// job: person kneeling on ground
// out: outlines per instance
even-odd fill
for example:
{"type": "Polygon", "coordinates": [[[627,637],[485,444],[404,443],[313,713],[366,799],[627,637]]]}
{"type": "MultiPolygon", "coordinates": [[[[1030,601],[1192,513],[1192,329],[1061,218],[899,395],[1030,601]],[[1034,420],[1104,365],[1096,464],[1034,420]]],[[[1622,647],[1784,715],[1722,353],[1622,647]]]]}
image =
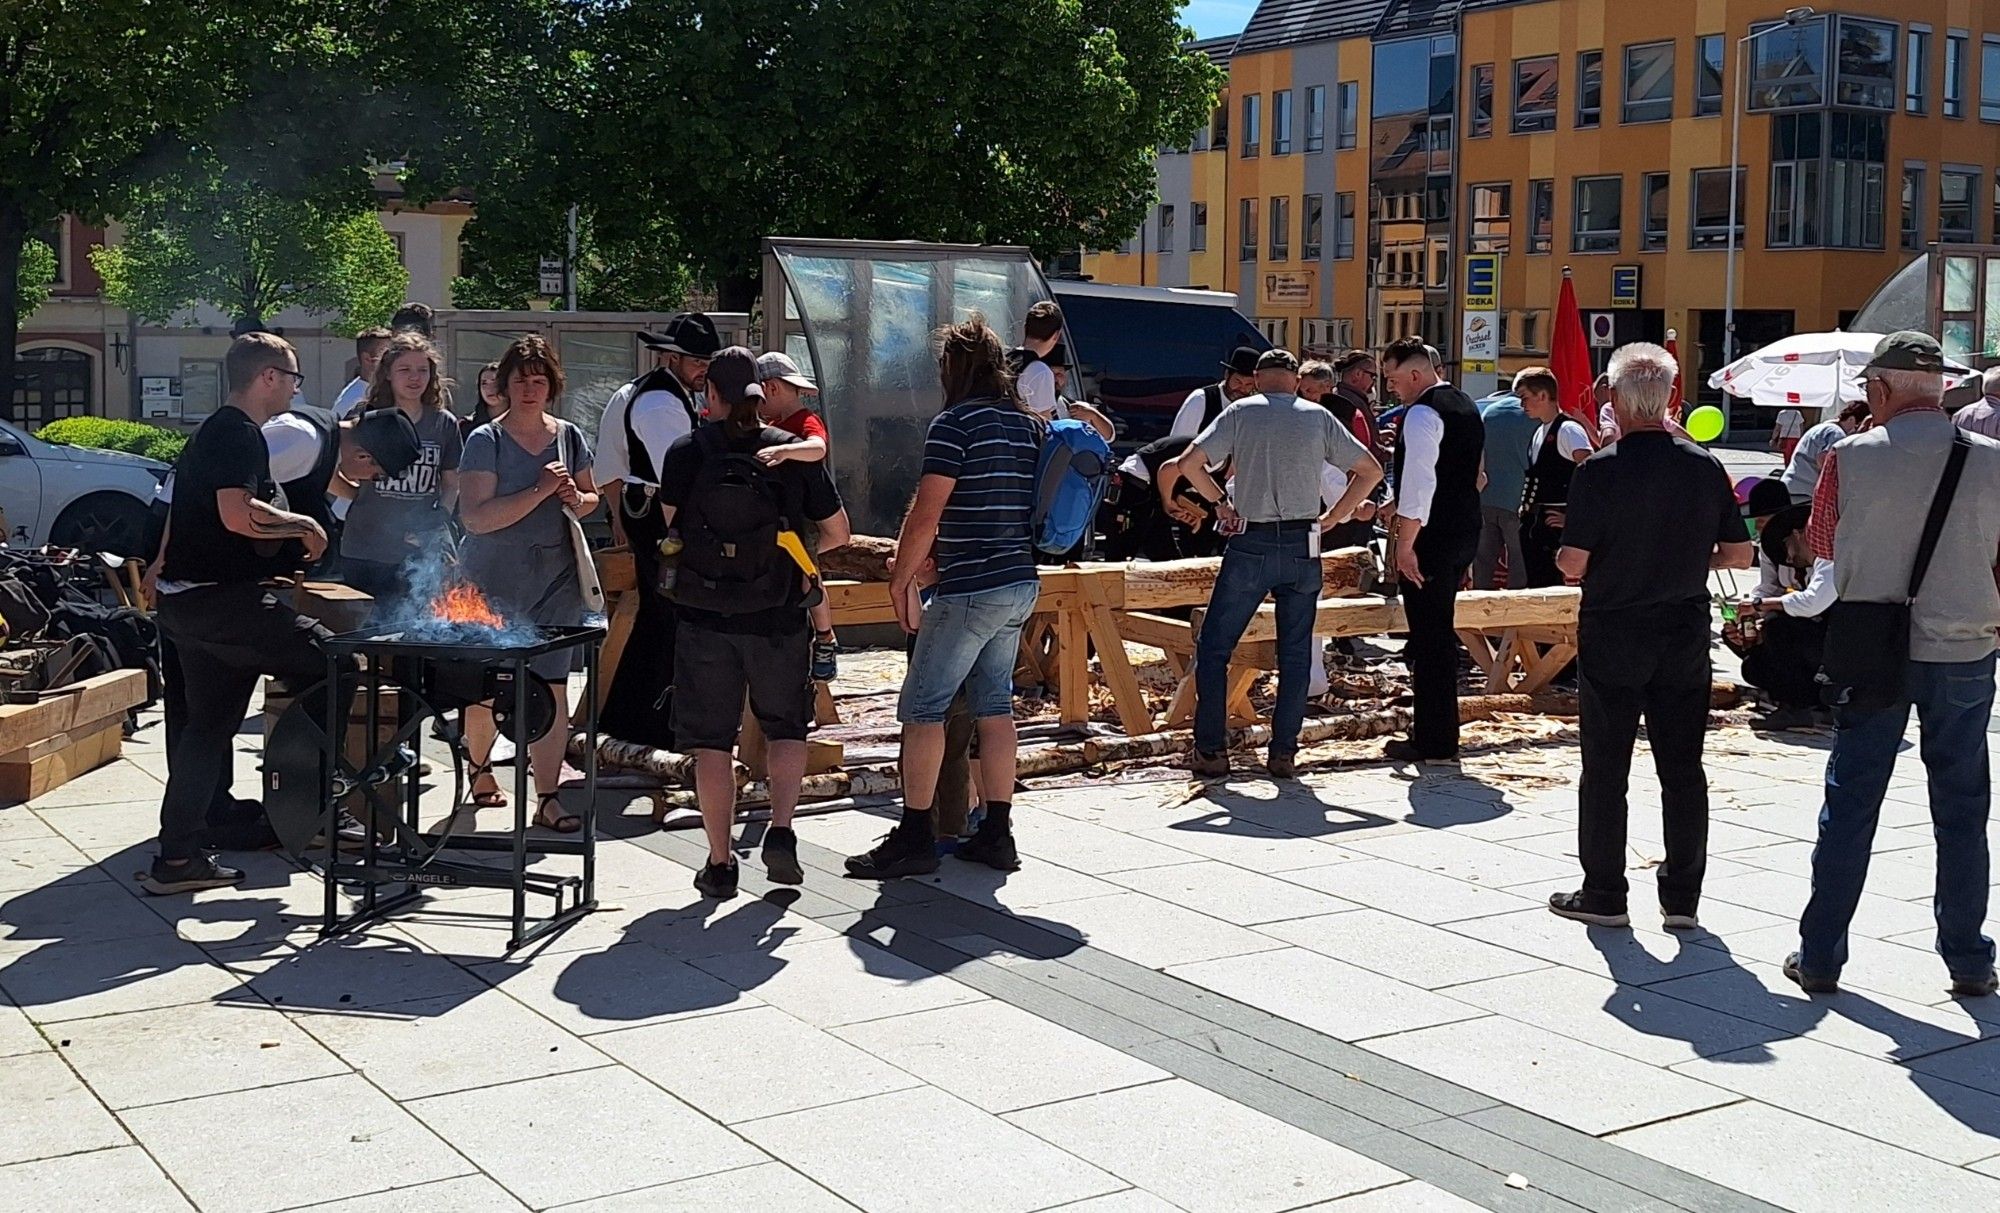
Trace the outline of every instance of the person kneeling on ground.
{"type": "Polygon", "coordinates": [[[1819,678],[1826,628],[1822,616],[1835,599],[1832,561],[1813,559],[1807,539],[1811,507],[1799,504],[1777,514],[1766,523],[1758,538],[1765,557],[1787,575],[1788,589],[1774,596],[1754,595],[1738,606],[1738,619],[1723,623],[1723,641],[1741,657],[1741,671],[1745,682],[1766,692],[1777,707],[1758,722],[1760,728],[1779,730],[1809,728],[1821,723],[1819,678]]]}
{"type": "Polygon", "coordinates": [[[762,425],[757,412],[764,401],[753,353],[739,346],[717,352],[707,369],[711,400],[726,410],[726,418],[681,438],[668,449],[661,470],[662,525],[674,525],[683,540],[673,592],[678,617],[672,727],[680,746],[695,757],[697,793],[709,854],[694,883],[704,897],[734,898],[740,875],[731,847],[736,793],[732,761],[747,691],[751,713],[767,738],[771,824],[763,839],[762,858],[771,881],[785,885],[804,882],[792,824],[806,764],[806,736],[813,717],[807,579],[779,542],[786,531],[798,536],[808,521],[818,524],[818,551],[844,545],[852,531],[824,462],[785,461],[767,467],[757,453],[793,442],[792,434],[762,425]]]}

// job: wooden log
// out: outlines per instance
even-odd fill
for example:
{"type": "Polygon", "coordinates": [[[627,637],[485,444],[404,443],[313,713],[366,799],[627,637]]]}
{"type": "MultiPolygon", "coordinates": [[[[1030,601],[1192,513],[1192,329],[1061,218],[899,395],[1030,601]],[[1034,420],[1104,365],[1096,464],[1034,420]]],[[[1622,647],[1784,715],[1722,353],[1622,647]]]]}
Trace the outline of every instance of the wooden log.
{"type": "Polygon", "coordinates": [[[35,757],[17,759],[13,754],[0,759],[0,800],[12,802],[33,800],[84,774],[117,759],[122,747],[123,718],[122,714],[105,721],[101,721],[95,731],[64,734],[67,743],[53,748],[44,747],[35,757]]]}
{"type": "Polygon", "coordinates": [[[895,623],[896,619],[886,583],[869,583],[840,580],[822,582],[833,616],[835,627],[895,623]]]}
{"type": "Polygon", "coordinates": [[[148,678],[143,670],[119,670],[100,675],[45,694],[34,703],[0,705],[0,753],[11,753],[81,725],[119,714],[145,700],[148,678]]]}
{"type": "MultiPolygon", "coordinates": [[[[1155,611],[1168,608],[1205,605],[1210,598],[1221,561],[1220,556],[1171,561],[1122,563],[1118,564],[1086,563],[1079,566],[1079,572],[1115,568],[1123,571],[1125,584],[1123,604],[1112,604],[1128,611],[1155,611]]],[[[1340,598],[1368,592],[1379,574],[1378,562],[1367,548],[1346,548],[1322,554],[1322,598],[1340,598]]]]}
{"type": "Polygon", "coordinates": [[[817,558],[822,578],[828,580],[842,580],[866,583],[887,583],[890,575],[888,565],[896,550],[896,540],[867,535],[855,534],[846,545],[819,554],[817,558]]]}
{"type": "Polygon", "coordinates": [[[295,609],[301,614],[318,622],[337,634],[357,630],[364,626],[373,611],[374,601],[370,595],[345,584],[319,581],[302,581],[292,590],[295,609]]]}
{"type": "MultiPolygon", "coordinates": [[[[1581,590],[1568,587],[1527,590],[1466,591],[1457,595],[1455,624],[1459,630],[1487,630],[1520,627],[1555,629],[1575,626],[1581,590]]],[[[1340,599],[1320,601],[1313,634],[1332,637],[1378,635],[1407,631],[1407,620],[1400,602],[1376,599],[1340,599]]],[[[1244,634],[1245,641],[1276,638],[1275,607],[1268,603],[1261,607],[1244,634]]]]}

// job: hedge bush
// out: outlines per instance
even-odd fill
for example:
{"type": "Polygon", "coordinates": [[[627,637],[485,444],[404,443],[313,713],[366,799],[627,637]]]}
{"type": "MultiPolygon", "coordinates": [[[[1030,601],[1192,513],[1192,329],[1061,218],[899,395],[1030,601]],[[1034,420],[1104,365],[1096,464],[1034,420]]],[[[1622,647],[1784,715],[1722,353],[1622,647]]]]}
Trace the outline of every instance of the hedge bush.
{"type": "Polygon", "coordinates": [[[46,442],[139,455],[171,464],[176,460],[188,441],[188,435],[182,432],[132,421],[93,417],[73,417],[55,421],[41,428],[35,436],[46,442]]]}

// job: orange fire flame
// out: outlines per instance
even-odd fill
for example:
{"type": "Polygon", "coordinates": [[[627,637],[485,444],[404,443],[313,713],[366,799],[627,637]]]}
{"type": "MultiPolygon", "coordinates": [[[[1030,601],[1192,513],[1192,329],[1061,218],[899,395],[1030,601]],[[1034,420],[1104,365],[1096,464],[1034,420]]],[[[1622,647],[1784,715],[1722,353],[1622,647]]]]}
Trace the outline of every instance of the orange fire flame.
{"type": "Polygon", "coordinates": [[[505,620],[488,602],[484,595],[475,587],[467,583],[459,583],[446,588],[431,604],[434,616],[447,622],[460,624],[481,625],[497,629],[505,627],[505,620]]]}

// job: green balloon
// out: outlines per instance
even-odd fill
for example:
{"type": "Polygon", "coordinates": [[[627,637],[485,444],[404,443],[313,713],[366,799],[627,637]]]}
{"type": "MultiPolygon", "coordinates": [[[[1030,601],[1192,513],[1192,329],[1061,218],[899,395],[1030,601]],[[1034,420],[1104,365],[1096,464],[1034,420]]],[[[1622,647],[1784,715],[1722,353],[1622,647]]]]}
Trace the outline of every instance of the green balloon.
{"type": "Polygon", "coordinates": [[[1688,415],[1685,427],[1690,437],[1698,442],[1707,443],[1721,436],[1725,427],[1725,419],[1722,411],[1713,406],[1701,406],[1688,415]]]}

